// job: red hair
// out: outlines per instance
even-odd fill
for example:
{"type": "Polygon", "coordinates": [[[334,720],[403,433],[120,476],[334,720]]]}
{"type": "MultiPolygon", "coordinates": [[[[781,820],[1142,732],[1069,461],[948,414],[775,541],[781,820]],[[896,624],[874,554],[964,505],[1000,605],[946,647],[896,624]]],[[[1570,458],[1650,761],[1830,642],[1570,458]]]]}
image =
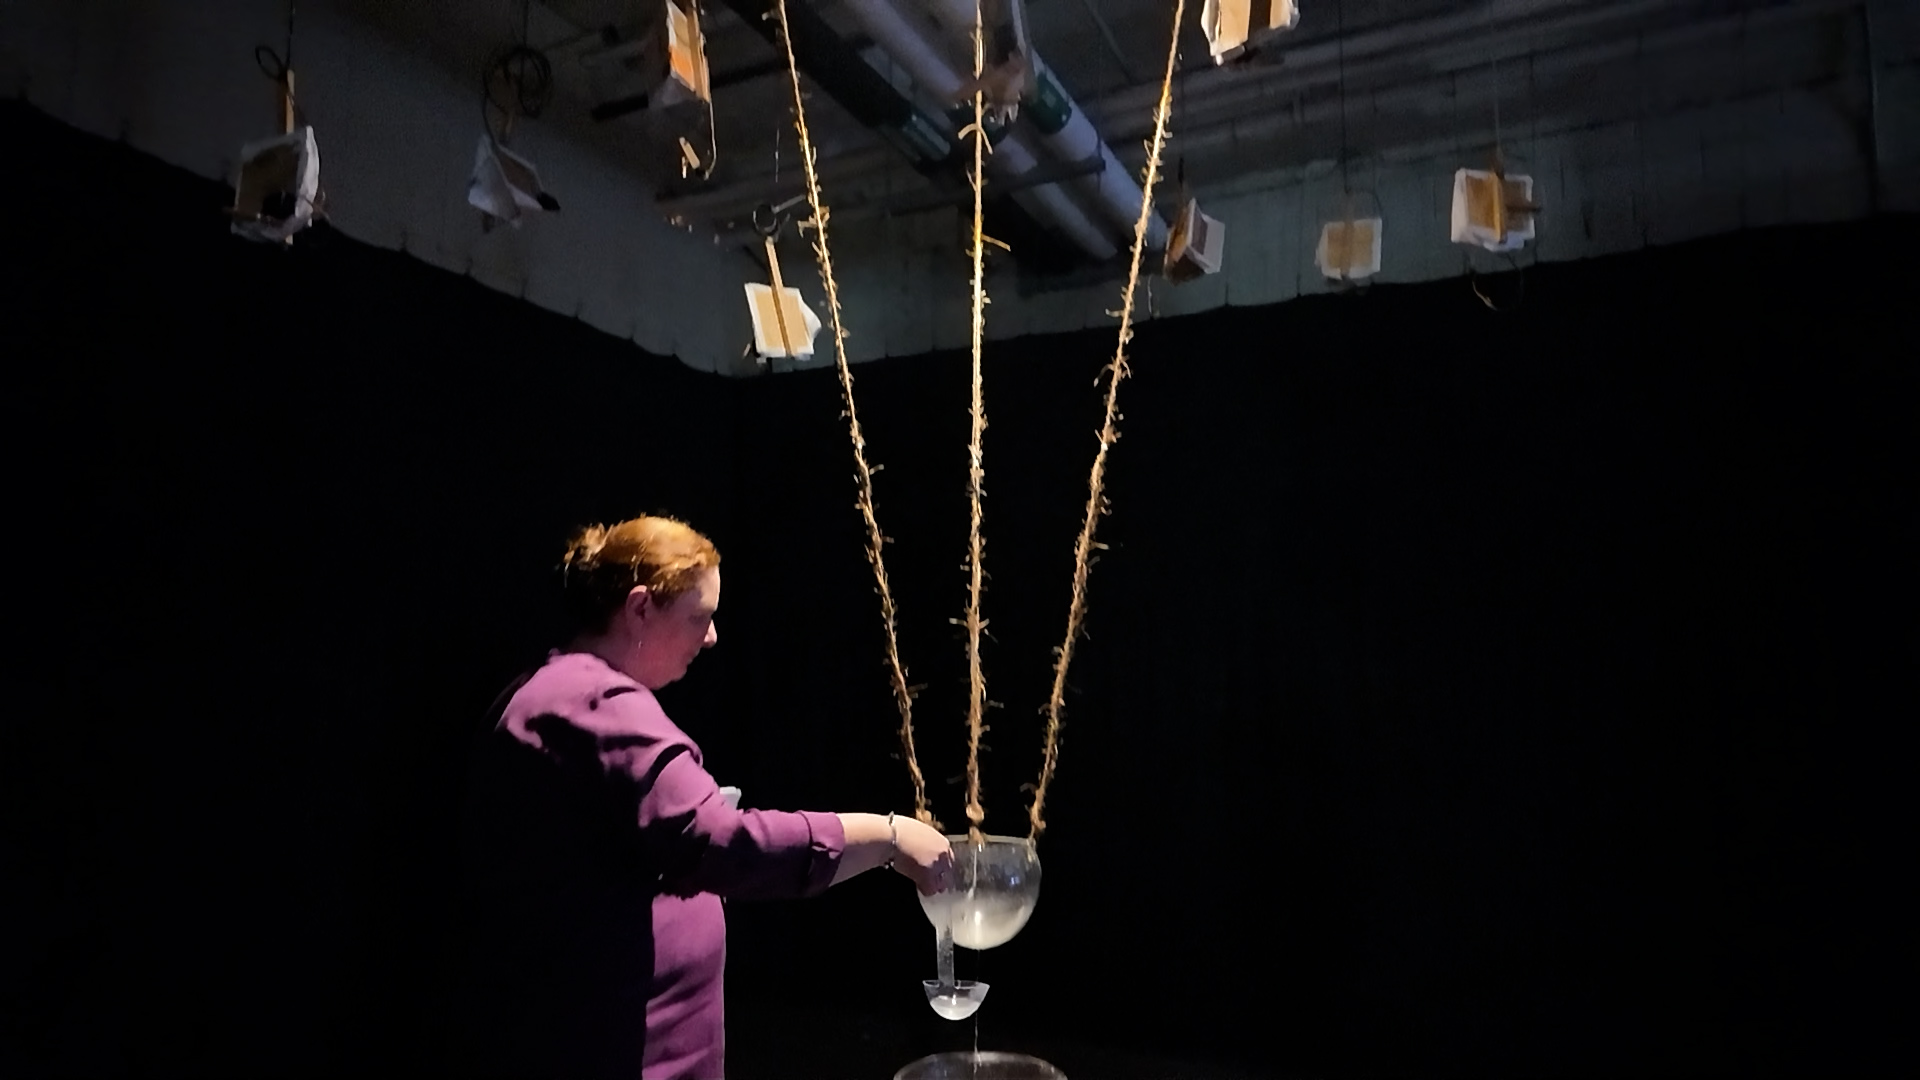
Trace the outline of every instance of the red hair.
{"type": "Polygon", "coordinates": [[[577,532],[562,559],[563,591],[570,612],[582,630],[604,630],[614,613],[622,607],[634,586],[645,586],[658,603],[666,604],[693,590],[702,574],[720,564],[720,554],[710,539],[682,522],[668,517],[645,516],[610,525],[591,525],[577,532]]]}

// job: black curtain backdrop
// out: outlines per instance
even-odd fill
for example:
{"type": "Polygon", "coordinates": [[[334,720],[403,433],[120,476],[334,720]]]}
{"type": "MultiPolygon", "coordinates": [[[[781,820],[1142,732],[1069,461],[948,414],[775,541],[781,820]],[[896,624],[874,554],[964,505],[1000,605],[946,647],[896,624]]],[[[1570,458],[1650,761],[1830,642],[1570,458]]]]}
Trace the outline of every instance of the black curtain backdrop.
{"type": "MultiPolygon", "coordinates": [[[[1896,821],[1920,661],[1913,218],[1768,231],[1505,276],[1487,286],[1518,309],[1493,314],[1459,280],[1152,322],[1139,330],[1086,646],[1077,667],[1037,915],[1014,943],[959,961],[995,987],[978,1023],[980,1045],[1043,1053],[1079,1080],[1136,1077],[1849,1073],[1909,1050],[1893,914],[1909,843],[1896,821]]],[[[909,808],[834,375],[711,378],[411,259],[318,228],[281,251],[227,236],[224,189],[11,104],[0,106],[4,226],[15,702],[7,723],[8,1041],[25,1074],[337,1077],[392,1069],[432,1075],[444,1049],[446,928],[458,908],[449,835],[465,740],[500,686],[553,642],[550,565],[574,525],[655,510],[686,516],[726,553],[720,644],[663,700],[754,807],[909,808]]],[[[1037,773],[1049,653],[1059,636],[1110,331],[994,343],[986,366],[991,730],[984,759],[990,832],[1024,831],[1022,786],[1037,773]]],[[[735,1077],[871,1077],[976,1036],[925,1009],[931,931],[903,880],[874,874],[815,901],[730,908],[730,1053],[735,1077]]],[[[964,694],[966,356],[942,354],[857,367],[910,670],[937,813],[960,821],[964,694]]]]}

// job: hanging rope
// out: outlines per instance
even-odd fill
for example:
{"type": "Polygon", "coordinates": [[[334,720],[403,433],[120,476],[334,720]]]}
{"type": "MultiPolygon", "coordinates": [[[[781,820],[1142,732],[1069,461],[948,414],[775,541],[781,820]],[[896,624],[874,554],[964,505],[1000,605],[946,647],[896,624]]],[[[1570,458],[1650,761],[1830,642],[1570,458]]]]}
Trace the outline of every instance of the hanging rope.
{"type": "MultiPolygon", "coordinates": [[[[698,51],[702,85],[700,89],[704,99],[706,118],[709,136],[709,155],[699,174],[703,180],[709,179],[717,165],[717,129],[706,50],[707,39],[700,19],[701,11],[698,0],[689,4],[689,15],[695,47],[698,51]]],[[[688,175],[689,169],[683,157],[682,179],[688,175]]],[[[683,149],[688,146],[682,138],[683,149]]]]}
{"type": "MultiPolygon", "coordinates": [[[[979,744],[984,731],[985,679],[980,660],[980,642],[985,623],[980,614],[980,596],[983,585],[982,497],[984,476],[983,437],[985,425],[982,360],[985,296],[984,287],[982,172],[986,142],[984,130],[985,93],[977,88],[973,96],[974,120],[969,130],[973,141],[973,166],[971,178],[973,201],[972,241],[971,374],[971,420],[968,481],[970,524],[967,568],[969,576],[968,603],[964,619],[967,632],[969,680],[967,787],[966,815],[969,823],[969,838],[982,844],[984,811],[980,801],[979,744]]],[[[976,0],[973,75],[977,87],[985,69],[983,0],[976,0]]]]}
{"type": "Polygon", "coordinates": [[[929,810],[924,777],[917,763],[912,722],[913,691],[899,656],[896,626],[897,615],[883,561],[884,539],[873,508],[872,469],[865,458],[863,433],[854,404],[853,382],[844,347],[845,334],[827,237],[828,208],[822,202],[814,152],[805,118],[804,100],[790,37],[785,0],[776,0],[781,42],[786,57],[793,100],[795,122],[812,220],[803,227],[812,233],[814,250],[826,291],[839,378],[856,461],[857,503],[868,532],[867,557],[875,575],[886,636],[886,661],[901,722],[900,737],[914,789],[916,818],[936,828],[941,827],[929,810]]]}
{"type": "Polygon", "coordinates": [[[285,36],[284,54],[277,53],[268,45],[257,46],[254,53],[257,65],[268,78],[277,84],[283,134],[291,134],[296,126],[297,103],[293,65],[294,53],[294,35],[297,5],[293,0],[289,0],[285,36]]]}
{"type": "MultiPolygon", "coordinates": [[[[1070,663],[1085,620],[1087,586],[1094,550],[1104,548],[1094,540],[1098,518],[1109,511],[1103,487],[1107,458],[1118,437],[1117,391],[1128,372],[1126,357],[1147,234],[1167,133],[1184,0],[1176,0],[1172,34],[1143,179],[1141,210],[1136,222],[1115,355],[1105,369],[1108,379],[1099,445],[1089,477],[1089,499],[1075,551],[1075,566],[1065,638],[1057,649],[1042,768],[1030,809],[1031,841],[1044,830],[1043,810],[1046,791],[1057,768],[1063,699],[1070,663]]],[[[813,219],[802,226],[810,231],[825,287],[844,402],[856,459],[857,505],[868,528],[868,558],[875,574],[887,639],[887,661],[900,714],[902,743],[915,791],[917,818],[939,828],[928,808],[924,777],[917,763],[912,728],[913,692],[899,657],[896,610],[884,568],[883,538],[873,508],[871,477],[844,348],[845,333],[827,238],[828,209],[822,204],[814,150],[805,119],[804,96],[791,43],[785,0],[775,0],[794,104],[795,123],[813,219]]],[[[969,486],[970,524],[968,557],[969,589],[966,616],[970,683],[967,817],[970,837],[979,842],[984,813],[980,800],[978,754],[987,702],[979,649],[986,621],[980,617],[980,595],[984,584],[982,524],[984,403],[982,360],[984,333],[984,245],[995,242],[983,232],[983,166],[988,147],[984,131],[985,97],[976,89],[973,124],[961,134],[973,135],[972,338],[972,391],[969,486]]],[[[980,0],[976,0],[974,74],[977,81],[984,72],[984,20],[980,0]]]]}
{"type": "Polygon", "coordinates": [[[1037,840],[1044,828],[1043,810],[1047,789],[1057,768],[1063,699],[1070,664],[1085,621],[1087,583],[1095,550],[1104,548],[1094,540],[1098,519],[1109,511],[1103,492],[1107,457],[1118,436],[1116,403],[1119,384],[1127,375],[1126,347],[1132,337],[1131,322],[1148,225],[1153,215],[1153,194],[1166,141],[1172,91],[1185,0],[1177,0],[1162,86],[1156,109],[1156,124],[1144,171],[1141,209],[1136,222],[1127,284],[1123,296],[1117,345],[1112,362],[1105,369],[1108,378],[1103,425],[1098,435],[1098,448],[1089,476],[1089,497],[1075,551],[1075,565],[1066,630],[1061,645],[1057,648],[1052,689],[1046,711],[1047,722],[1042,769],[1030,806],[1030,840],[1037,840]]]}
{"type": "Polygon", "coordinates": [[[482,76],[483,128],[502,146],[510,143],[518,118],[537,119],[552,101],[554,94],[554,80],[551,62],[545,53],[530,44],[530,0],[523,0],[518,41],[495,52],[484,66],[482,76]],[[501,126],[496,130],[494,117],[496,112],[502,117],[501,126]]]}
{"type": "MultiPolygon", "coordinates": [[[[1336,0],[1336,36],[1340,117],[1340,167],[1343,196],[1347,204],[1345,209],[1346,221],[1350,226],[1352,220],[1349,166],[1350,149],[1348,128],[1347,91],[1344,50],[1345,40],[1343,0],[1336,0]]],[[[1344,280],[1345,269],[1343,265],[1342,276],[1344,280]]]]}

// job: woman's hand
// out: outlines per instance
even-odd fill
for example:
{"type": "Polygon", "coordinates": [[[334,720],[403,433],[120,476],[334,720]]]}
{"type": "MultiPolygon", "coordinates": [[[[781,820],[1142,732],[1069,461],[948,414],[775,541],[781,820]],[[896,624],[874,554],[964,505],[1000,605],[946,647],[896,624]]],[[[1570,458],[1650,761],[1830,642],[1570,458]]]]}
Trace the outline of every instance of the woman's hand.
{"type": "Polygon", "coordinates": [[[930,896],[945,890],[953,881],[953,857],[950,843],[939,831],[911,817],[895,816],[893,824],[897,838],[892,868],[913,881],[921,894],[930,896]]]}

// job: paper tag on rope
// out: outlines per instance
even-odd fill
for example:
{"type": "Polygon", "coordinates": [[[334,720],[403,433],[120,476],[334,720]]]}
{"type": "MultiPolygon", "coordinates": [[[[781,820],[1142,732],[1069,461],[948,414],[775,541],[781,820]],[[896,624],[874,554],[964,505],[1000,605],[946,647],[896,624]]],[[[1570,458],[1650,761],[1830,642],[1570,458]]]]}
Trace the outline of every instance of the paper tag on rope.
{"type": "Polygon", "coordinates": [[[690,1],[684,8],[673,0],[668,0],[666,7],[665,37],[667,48],[666,78],[654,96],[660,105],[671,105],[686,101],[711,101],[710,77],[705,50],[705,35],[699,24],[697,8],[690,1]]]}
{"type": "Polygon", "coordinates": [[[744,288],[750,311],[756,352],[763,359],[786,357],[806,360],[814,354],[814,340],[822,325],[796,288],[771,286],[757,283],[745,283],[744,288]]]}
{"type": "Polygon", "coordinates": [[[1517,251],[1535,236],[1536,205],[1532,202],[1533,182],[1529,175],[1500,176],[1490,171],[1462,168],[1455,173],[1451,213],[1451,242],[1478,246],[1493,252],[1517,251]]]}
{"type": "Polygon", "coordinates": [[[1206,0],[1203,6],[1201,24],[1215,65],[1225,64],[1271,37],[1293,29],[1299,23],[1299,11],[1293,0],[1206,0]]]}
{"type": "Polygon", "coordinates": [[[1163,275],[1176,284],[1219,271],[1223,257],[1225,229],[1222,223],[1201,212],[1195,200],[1188,200],[1181,209],[1171,229],[1164,259],[1163,275]]]}
{"type": "Polygon", "coordinates": [[[1335,280],[1362,280],[1378,272],[1381,265],[1381,244],[1382,220],[1377,217],[1325,222],[1316,251],[1316,262],[1325,277],[1335,280]]]}
{"type": "Polygon", "coordinates": [[[320,161],[312,128],[306,125],[283,135],[251,143],[242,148],[235,186],[235,203],[231,210],[233,232],[251,239],[270,242],[284,241],[308,225],[318,213],[320,161]]]}
{"type": "Polygon", "coordinates": [[[538,172],[531,162],[498,145],[490,134],[481,134],[476,153],[475,164],[469,181],[468,202],[492,219],[507,221],[517,227],[524,213],[544,211],[553,212],[560,210],[559,202],[542,188],[538,172]]]}

